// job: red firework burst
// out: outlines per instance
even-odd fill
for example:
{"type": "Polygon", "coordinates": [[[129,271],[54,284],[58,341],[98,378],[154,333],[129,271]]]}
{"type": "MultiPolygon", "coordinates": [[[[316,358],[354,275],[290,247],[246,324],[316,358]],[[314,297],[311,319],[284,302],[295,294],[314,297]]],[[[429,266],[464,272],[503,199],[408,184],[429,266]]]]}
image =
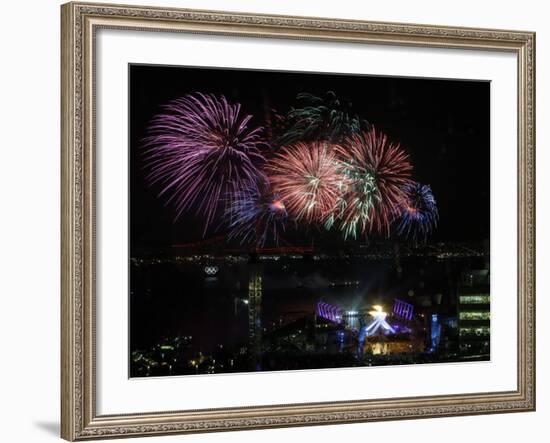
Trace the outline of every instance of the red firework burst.
{"type": "Polygon", "coordinates": [[[342,177],[339,173],[340,163],[332,146],[325,142],[298,142],[292,145],[284,147],[268,162],[267,171],[274,192],[278,194],[284,202],[289,215],[296,220],[303,220],[310,223],[315,222],[322,223],[333,209],[340,193],[342,177]]]}
{"type": "MultiPolygon", "coordinates": [[[[347,167],[351,165],[358,169],[358,173],[367,172],[374,178],[374,196],[373,203],[369,210],[368,225],[369,232],[375,231],[380,234],[384,233],[389,236],[391,223],[400,215],[403,203],[407,198],[404,188],[412,183],[411,177],[412,167],[408,154],[401,148],[400,144],[389,141],[388,136],[372,127],[369,131],[353,135],[346,140],[345,149],[338,148],[339,155],[343,156],[347,167]]],[[[349,202],[348,206],[352,206],[354,202],[349,202]]]]}

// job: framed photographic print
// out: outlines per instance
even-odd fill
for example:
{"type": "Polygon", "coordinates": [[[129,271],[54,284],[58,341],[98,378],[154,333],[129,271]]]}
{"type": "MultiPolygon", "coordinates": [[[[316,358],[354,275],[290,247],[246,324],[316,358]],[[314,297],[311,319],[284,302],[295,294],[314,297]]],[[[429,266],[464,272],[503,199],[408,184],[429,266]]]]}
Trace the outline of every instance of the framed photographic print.
{"type": "Polygon", "coordinates": [[[529,32],[475,29],[81,3],[67,3],[62,12],[62,438],[73,440],[523,411],[535,409],[535,164],[535,35],[529,32]]]}

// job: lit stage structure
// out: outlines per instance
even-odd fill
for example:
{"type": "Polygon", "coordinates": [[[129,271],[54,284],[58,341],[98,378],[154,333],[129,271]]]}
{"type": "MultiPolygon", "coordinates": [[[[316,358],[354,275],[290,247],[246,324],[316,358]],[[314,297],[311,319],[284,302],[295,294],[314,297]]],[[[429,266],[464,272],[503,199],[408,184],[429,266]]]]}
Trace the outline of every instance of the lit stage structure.
{"type": "Polygon", "coordinates": [[[363,348],[365,341],[368,337],[372,336],[379,332],[383,332],[385,334],[396,332],[394,328],[386,322],[386,318],[388,314],[384,312],[381,306],[375,305],[369,313],[373,318],[373,321],[368,325],[362,317],[359,321],[360,326],[358,336],[357,355],[363,355],[363,348]]]}
{"type": "Polygon", "coordinates": [[[348,344],[356,343],[356,356],[363,356],[366,347],[371,355],[410,352],[418,347],[413,341],[412,331],[409,323],[413,318],[413,305],[396,300],[392,313],[392,324],[387,320],[390,313],[385,311],[382,305],[372,305],[368,313],[361,309],[345,310],[335,304],[331,304],[321,301],[317,301],[315,313],[318,318],[322,318],[335,324],[336,340],[341,353],[344,348],[344,342],[348,336],[348,344]]]}
{"type": "Polygon", "coordinates": [[[358,341],[357,354],[362,356],[363,352],[363,348],[365,340],[367,336],[367,328],[365,320],[362,318],[360,318],[359,323],[360,325],[358,337],[358,341]]]}
{"type": "Polygon", "coordinates": [[[392,333],[392,334],[396,332],[394,328],[386,321],[387,313],[383,311],[382,307],[378,305],[374,305],[373,310],[369,311],[369,315],[373,317],[373,321],[366,327],[365,332],[366,336],[372,336],[380,331],[385,334],[392,333]]]}
{"type": "Polygon", "coordinates": [[[405,302],[398,299],[394,299],[393,312],[394,316],[400,319],[409,321],[412,320],[414,309],[413,305],[405,302]]]}
{"type": "Polygon", "coordinates": [[[359,330],[359,336],[371,336],[375,334],[380,330],[387,334],[396,332],[394,328],[386,321],[387,313],[383,311],[382,307],[378,305],[374,305],[372,310],[367,313],[374,319],[367,325],[362,316],[360,316],[358,311],[348,311],[344,312],[337,306],[321,301],[319,301],[316,306],[316,315],[326,320],[339,324],[343,322],[348,327],[352,329],[359,330]],[[349,321],[348,317],[352,317],[358,319],[359,328],[353,327],[349,321]],[[348,321],[344,321],[345,317],[348,321]]]}
{"type": "Polygon", "coordinates": [[[320,301],[316,305],[316,315],[332,322],[339,323],[342,321],[342,312],[339,307],[320,301]]]}
{"type": "Polygon", "coordinates": [[[440,323],[438,314],[432,314],[431,318],[430,329],[430,344],[429,351],[434,352],[438,347],[440,342],[441,332],[442,327],[440,323]]]}

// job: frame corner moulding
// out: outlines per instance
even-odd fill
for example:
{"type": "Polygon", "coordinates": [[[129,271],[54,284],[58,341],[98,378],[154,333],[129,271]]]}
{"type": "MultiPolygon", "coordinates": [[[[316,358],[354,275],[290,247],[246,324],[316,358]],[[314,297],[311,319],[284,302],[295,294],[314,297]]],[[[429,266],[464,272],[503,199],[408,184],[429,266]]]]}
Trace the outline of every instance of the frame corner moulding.
{"type": "Polygon", "coordinates": [[[72,2],[61,6],[62,144],[62,250],[61,254],[62,268],[62,353],[61,436],[69,441],[114,437],[203,432],[342,423],[526,411],[535,410],[535,34],[530,32],[316,18],[283,16],[72,2]],[[95,362],[95,218],[94,121],[95,117],[94,36],[99,28],[147,31],[215,34],[226,36],[247,36],[419,47],[503,51],[517,54],[518,84],[518,246],[518,378],[516,391],[369,400],[181,411],[161,411],[144,414],[96,415],[95,362]]]}

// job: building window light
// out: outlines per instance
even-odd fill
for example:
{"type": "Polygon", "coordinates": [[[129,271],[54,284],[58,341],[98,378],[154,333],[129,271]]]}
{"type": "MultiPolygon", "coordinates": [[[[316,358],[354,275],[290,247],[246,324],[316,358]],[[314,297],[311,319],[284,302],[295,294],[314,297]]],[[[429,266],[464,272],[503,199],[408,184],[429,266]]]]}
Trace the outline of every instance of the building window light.
{"type": "Polygon", "coordinates": [[[460,320],[489,320],[490,318],[490,312],[460,312],[459,317],[460,320]]]}
{"type": "Polygon", "coordinates": [[[489,304],[490,302],[490,296],[488,295],[464,295],[459,297],[459,302],[462,304],[489,304]]]}

